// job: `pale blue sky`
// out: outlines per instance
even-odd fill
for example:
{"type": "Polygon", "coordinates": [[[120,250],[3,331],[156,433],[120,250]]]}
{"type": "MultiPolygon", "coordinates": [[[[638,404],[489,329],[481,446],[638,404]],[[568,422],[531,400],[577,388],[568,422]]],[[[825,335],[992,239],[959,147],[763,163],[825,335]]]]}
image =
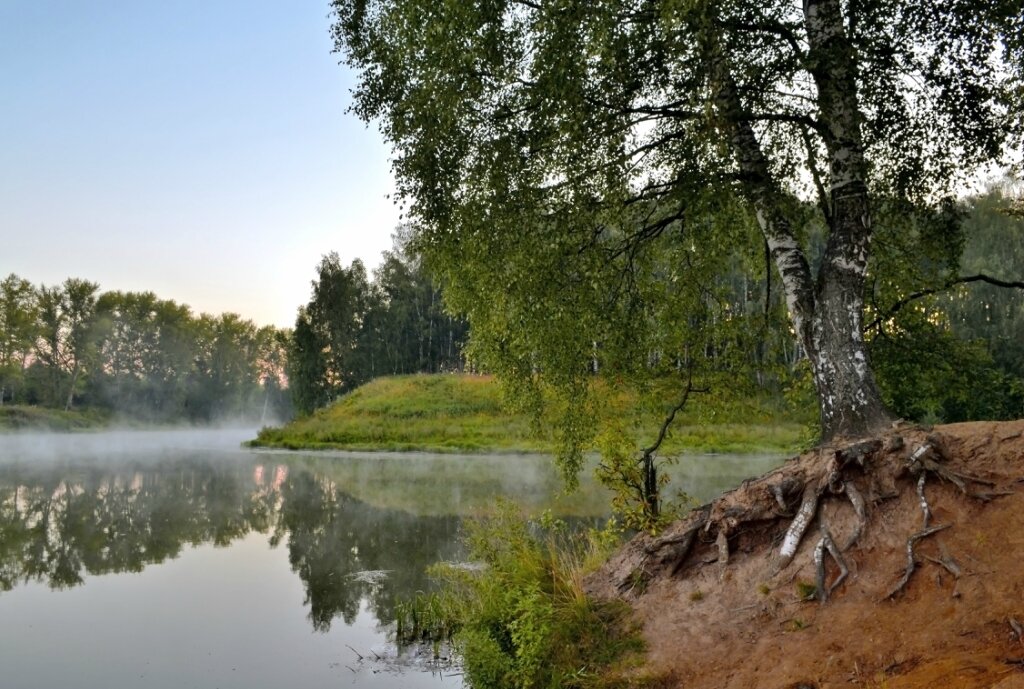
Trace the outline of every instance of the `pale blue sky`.
{"type": "Polygon", "coordinates": [[[392,189],[387,150],[376,130],[346,113],[353,76],[331,52],[327,0],[0,0],[0,277],[13,271],[35,283],[53,284],[71,276],[96,280],[104,289],[149,290],[206,312],[234,311],[263,324],[291,325],[297,306],[307,300],[314,267],[322,254],[335,249],[346,263],[357,256],[373,268],[400,216],[386,196],[392,189]]]}

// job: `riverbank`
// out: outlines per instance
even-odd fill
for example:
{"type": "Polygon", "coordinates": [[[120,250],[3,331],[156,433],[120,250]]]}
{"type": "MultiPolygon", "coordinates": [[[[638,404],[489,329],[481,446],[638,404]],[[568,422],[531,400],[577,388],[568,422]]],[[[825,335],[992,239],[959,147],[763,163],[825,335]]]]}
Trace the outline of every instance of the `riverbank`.
{"type": "MultiPolygon", "coordinates": [[[[553,438],[536,431],[528,415],[506,410],[499,385],[491,376],[435,374],[377,378],[327,407],[279,428],[264,428],[250,446],[289,449],[335,449],[369,451],[488,452],[551,453],[553,438]]],[[[707,413],[707,408],[687,409],[680,414],[663,449],[664,453],[750,453],[793,454],[806,440],[806,425],[773,406],[769,401],[756,399],[722,406],[716,413],[707,413]]],[[[656,434],[657,420],[653,415],[640,436],[653,438],[656,434]]]]}
{"type": "Polygon", "coordinates": [[[112,418],[109,413],[96,410],[74,410],[66,411],[35,406],[17,405],[0,405],[0,432],[9,431],[54,431],[59,432],[93,430],[105,428],[110,424],[112,418]]]}
{"type": "Polygon", "coordinates": [[[928,687],[1013,689],[1024,686],[1024,604],[1019,562],[1024,540],[1019,524],[1024,505],[1024,421],[961,423],[927,429],[904,427],[852,448],[819,448],[725,495],[655,537],[645,535],[634,538],[587,580],[587,591],[599,599],[627,602],[643,629],[649,672],[672,679],[669,687],[706,688],[822,689],[851,686],[921,689],[928,687]],[[779,545],[800,502],[799,477],[811,480],[826,460],[841,486],[858,485],[857,491],[833,494],[825,487],[818,508],[849,574],[843,578],[815,525],[787,565],[777,559],[779,545]],[[786,500],[786,510],[777,511],[776,500],[786,500]],[[824,555],[819,575],[816,552],[824,555]]]}

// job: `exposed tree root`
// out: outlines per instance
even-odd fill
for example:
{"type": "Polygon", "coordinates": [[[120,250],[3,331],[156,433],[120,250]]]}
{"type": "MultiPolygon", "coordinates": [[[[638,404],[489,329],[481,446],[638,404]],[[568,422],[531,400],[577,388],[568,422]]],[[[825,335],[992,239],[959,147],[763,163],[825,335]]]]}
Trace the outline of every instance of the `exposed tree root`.
{"type": "Polygon", "coordinates": [[[795,555],[800,544],[818,509],[819,488],[810,482],[805,485],[800,508],[791,523],[783,540],[776,566],[776,571],[780,571],[789,565],[795,555]]]}
{"type": "Polygon", "coordinates": [[[916,561],[914,553],[914,545],[920,540],[945,529],[951,527],[950,523],[926,528],[914,534],[908,539],[906,544],[907,562],[906,568],[904,574],[895,586],[885,597],[887,599],[891,598],[902,591],[909,581],[916,567],[916,561]]]}
{"type": "Polygon", "coordinates": [[[1024,645],[1024,626],[1014,618],[1010,617],[1007,621],[1011,628],[1015,639],[1024,645]]]}
{"type": "Polygon", "coordinates": [[[854,510],[858,520],[853,532],[848,539],[842,550],[847,550],[855,544],[862,534],[867,522],[867,511],[865,499],[856,486],[852,481],[846,481],[844,488],[845,492],[854,510]]]}
{"type": "Polygon", "coordinates": [[[930,506],[924,494],[924,490],[927,474],[922,472],[917,482],[917,492],[921,509],[923,514],[923,528],[927,530],[932,515],[931,514],[930,506]]]}
{"type": "Polygon", "coordinates": [[[718,559],[720,567],[722,568],[720,576],[724,576],[727,565],[728,567],[729,557],[728,534],[725,529],[720,528],[716,538],[716,544],[718,552],[718,559]]]}
{"type": "Polygon", "coordinates": [[[730,560],[730,545],[743,549],[751,538],[774,538],[778,548],[773,558],[772,577],[791,565],[816,518],[820,535],[813,550],[818,600],[825,604],[851,573],[844,553],[858,542],[867,527],[869,506],[896,497],[907,489],[908,477],[916,492],[923,525],[905,541],[906,563],[902,576],[885,597],[890,599],[905,589],[921,559],[942,567],[958,580],[964,572],[939,541],[941,557],[917,556],[915,547],[921,541],[953,525],[933,525],[934,513],[926,494],[929,476],[954,485],[961,494],[984,502],[1013,492],[997,490],[995,482],[957,469],[949,463],[941,436],[902,428],[883,437],[838,447],[821,447],[760,478],[746,481],[741,487],[696,510],[658,537],[640,537],[621,557],[619,592],[644,590],[635,584],[638,573],[648,578],[663,572],[676,577],[690,562],[698,567],[716,561],[724,574],[730,560]],[[823,508],[839,499],[854,513],[838,520],[839,531],[833,531],[824,519],[823,508]],[[827,558],[835,561],[839,575],[829,584],[827,558]],[[791,519],[783,534],[775,526],[780,519],[791,519]]]}
{"type": "Polygon", "coordinates": [[[849,574],[849,569],[840,551],[835,543],[824,519],[819,519],[819,525],[821,533],[821,537],[815,549],[814,558],[816,569],[816,594],[819,601],[823,604],[827,602],[834,590],[840,586],[849,574]],[[826,552],[833,558],[840,570],[840,574],[830,586],[826,588],[826,552]]]}

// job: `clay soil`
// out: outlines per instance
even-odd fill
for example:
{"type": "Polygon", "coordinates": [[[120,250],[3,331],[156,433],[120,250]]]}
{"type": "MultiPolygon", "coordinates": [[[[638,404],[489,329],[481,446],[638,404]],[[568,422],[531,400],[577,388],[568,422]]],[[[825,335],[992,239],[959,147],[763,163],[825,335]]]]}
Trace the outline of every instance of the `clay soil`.
{"type": "MultiPolygon", "coordinates": [[[[826,603],[811,599],[816,578],[814,551],[820,533],[813,523],[793,560],[777,573],[779,545],[792,518],[785,515],[737,523],[727,531],[730,550],[727,564],[722,566],[712,527],[704,528],[681,559],[663,555],[672,548],[659,547],[684,533],[678,525],[657,538],[637,537],[587,583],[592,595],[627,599],[643,627],[648,646],[648,669],[671,677],[671,685],[693,689],[770,689],[868,687],[894,689],[990,687],[1024,689],[1024,641],[1013,625],[1024,622],[1024,422],[954,424],[927,429],[897,428],[882,438],[885,448],[859,477],[868,508],[862,536],[842,554],[851,572],[826,603]],[[931,524],[951,526],[918,542],[915,548],[916,567],[906,587],[889,597],[907,567],[907,538],[923,529],[916,477],[904,469],[915,448],[941,439],[945,468],[992,482],[967,496],[952,483],[932,475],[923,488],[932,511],[931,524]],[[875,483],[868,474],[888,474],[875,483]]],[[[836,542],[844,545],[859,522],[850,501],[826,495],[820,505],[836,542]]],[[[713,527],[737,505],[763,500],[771,474],[722,498],[704,511],[713,527]]],[[[828,456],[828,450],[791,460],[776,476],[793,475],[828,456]]],[[[827,581],[834,581],[839,570],[830,562],[827,581]]]]}

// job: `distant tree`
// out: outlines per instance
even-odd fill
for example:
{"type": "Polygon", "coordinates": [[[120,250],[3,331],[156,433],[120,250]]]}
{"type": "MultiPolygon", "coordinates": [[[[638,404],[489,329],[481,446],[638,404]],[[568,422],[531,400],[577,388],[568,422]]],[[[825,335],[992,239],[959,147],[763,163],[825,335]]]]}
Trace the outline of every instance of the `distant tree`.
{"type": "Polygon", "coordinates": [[[365,269],[361,261],[356,260],[347,268],[343,267],[337,254],[333,252],[324,256],[317,267],[317,279],[312,282],[312,297],[306,306],[299,311],[293,336],[294,340],[290,357],[293,361],[289,377],[296,408],[304,412],[309,412],[360,384],[369,376],[362,360],[364,352],[359,349],[360,332],[366,312],[370,291],[365,269]]]}
{"type": "Polygon", "coordinates": [[[260,418],[261,425],[290,418],[293,414],[293,406],[289,395],[283,386],[287,379],[288,348],[292,332],[265,325],[256,331],[256,367],[258,379],[263,395],[263,402],[260,418]]]}
{"type": "Polygon", "coordinates": [[[69,374],[66,398],[64,406],[65,410],[70,409],[83,371],[87,371],[94,363],[97,351],[94,326],[99,285],[85,280],[70,278],[63,283],[65,317],[67,330],[65,347],[64,364],[69,374]]]}
{"type": "Polygon", "coordinates": [[[323,355],[324,345],[319,333],[315,330],[305,307],[300,307],[292,335],[289,349],[287,371],[293,404],[297,411],[307,414],[333,400],[332,391],[328,383],[326,359],[323,355]]]}
{"type": "Polygon", "coordinates": [[[44,285],[39,289],[38,340],[36,347],[36,353],[46,373],[44,400],[50,406],[56,406],[62,398],[61,391],[64,386],[65,373],[67,326],[68,328],[67,298],[61,286],[48,287],[44,285]]]}
{"type": "Polygon", "coordinates": [[[468,326],[465,320],[446,311],[440,288],[431,277],[419,257],[402,251],[398,245],[395,250],[384,253],[382,263],[374,273],[374,288],[375,300],[366,318],[374,332],[364,332],[367,348],[382,349],[375,357],[383,363],[380,372],[394,374],[420,372],[433,372],[456,369],[461,365],[461,346],[468,333],[468,326]]]}
{"type": "Polygon", "coordinates": [[[985,340],[992,355],[1000,367],[1024,380],[1024,289],[1024,240],[1024,215],[1016,216],[1007,212],[1021,205],[1024,194],[1008,195],[996,188],[971,201],[964,223],[965,243],[959,276],[989,275],[1018,283],[1018,289],[1009,289],[1005,286],[982,280],[957,284],[954,292],[946,298],[953,330],[966,339],[981,338],[985,340]]]}
{"type": "Polygon", "coordinates": [[[325,255],[317,267],[318,278],[313,283],[311,300],[299,309],[288,354],[288,380],[295,408],[306,414],[376,376],[452,370],[461,366],[463,344],[469,328],[465,320],[446,312],[439,286],[429,275],[418,256],[407,251],[396,234],[395,251],[384,252],[382,262],[369,282],[362,263],[356,260],[346,269],[335,252],[325,255]]]}
{"type": "Polygon", "coordinates": [[[18,386],[22,381],[30,353],[34,347],[37,329],[37,292],[30,282],[12,273],[0,282],[0,406],[6,400],[14,397],[18,386]]]}
{"type": "Polygon", "coordinates": [[[1017,279],[1024,275],[1024,223],[1004,212],[1014,201],[997,189],[931,216],[905,209],[897,223],[879,223],[878,240],[888,248],[875,264],[881,278],[873,280],[872,307],[868,330],[872,358],[876,363],[883,392],[893,411],[906,418],[933,422],[1016,418],[1024,414],[1024,346],[1024,281],[1017,279]]]}
{"type": "Polygon", "coordinates": [[[190,410],[206,420],[253,410],[260,404],[257,329],[252,322],[232,313],[226,313],[215,317],[205,314],[200,317],[198,331],[203,334],[197,352],[192,385],[190,410]]]}
{"type": "Polygon", "coordinates": [[[35,362],[33,368],[38,385],[37,395],[46,405],[70,409],[76,393],[81,386],[82,374],[92,366],[96,351],[94,332],[98,285],[82,279],[69,278],[61,285],[51,287],[41,286],[38,291],[34,351],[35,362]]]}

